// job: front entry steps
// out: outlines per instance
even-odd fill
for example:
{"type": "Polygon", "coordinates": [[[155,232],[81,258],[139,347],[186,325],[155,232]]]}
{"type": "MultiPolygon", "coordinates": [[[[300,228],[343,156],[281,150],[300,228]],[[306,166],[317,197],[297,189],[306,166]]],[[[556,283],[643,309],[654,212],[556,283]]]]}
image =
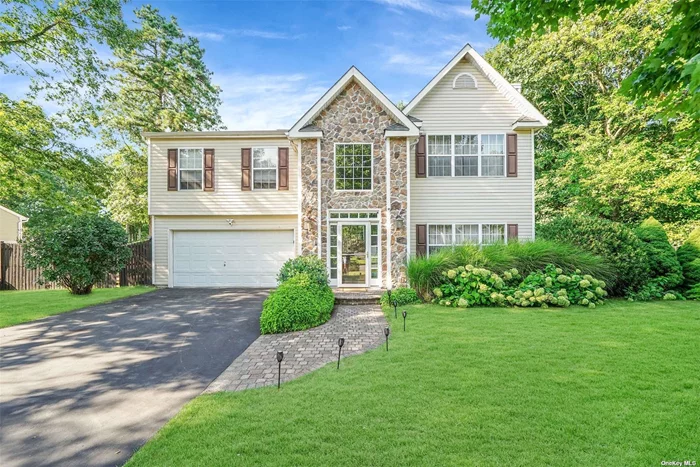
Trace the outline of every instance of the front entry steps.
{"type": "Polygon", "coordinates": [[[335,300],[335,305],[365,305],[378,304],[383,290],[379,289],[353,288],[334,288],[335,300]]]}

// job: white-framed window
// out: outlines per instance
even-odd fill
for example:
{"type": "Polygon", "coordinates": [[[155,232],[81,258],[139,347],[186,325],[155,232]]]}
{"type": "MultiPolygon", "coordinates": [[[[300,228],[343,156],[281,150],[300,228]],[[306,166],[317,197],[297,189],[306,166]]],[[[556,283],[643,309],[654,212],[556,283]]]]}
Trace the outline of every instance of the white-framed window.
{"type": "Polygon", "coordinates": [[[486,245],[506,242],[506,224],[428,224],[428,255],[442,248],[451,247],[465,244],[486,245]]]}
{"type": "Polygon", "coordinates": [[[455,224],[455,235],[454,244],[456,245],[467,244],[479,244],[479,224],[455,224]]]}
{"type": "Polygon", "coordinates": [[[182,148],[178,150],[178,184],[179,190],[203,190],[203,148],[182,148]]]}
{"type": "Polygon", "coordinates": [[[434,177],[447,177],[452,176],[452,135],[428,135],[428,175],[434,177]]]}
{"type": "Polygon", "coordinates": [[[473,177],[480,176],[484,177],[505,176],[506,155],[505,140],[505,134],[463,134],[428,135],[427,153],[428,157],[428,177],[473,177]]]}
{"type": "Polygon", "coordinates": [[[455,155],[454,159],[455,171],[455,176],[479,176],[479,139],[478,135],[466,135],[455,135],[455,144],[454,149],[455,155]]]}
{"type": "Polygon", "coordinates": [[[428,225],[428,255],[442,248],[454,246],[453,231],[452,224],[446,224],[444,225],[428,225]]]}
{"type": "Polygon", "coordinates": [[[482,176],[505,176],[505,135],[501,134],[485,134],[481,136],[480,152],[481,156],[481,172],[482,176]]]}
{"type": "Polygon", "coordinates": [[[481,238],[481,244],[486,244],[505,243],[506,239],[506,230],[505,225],[501,224],[483,224],[481,228],[482,233],[481,238]]]}
{"type": "Polygon", "coordinates": [[[335,143],[335,155],[334,159],[335,167],[335,191],[367,191],[372,190],[372,181],[373,169],[372,165],[373,153],[372,143],[335,143]]]}
{"type": "Polygon", "coordinates": [[[253,181],[252,186],[254,190],[261,189],[277,189],[278,167],[278,147],[254,147],[252,150],[252,175],[253,181]]]}

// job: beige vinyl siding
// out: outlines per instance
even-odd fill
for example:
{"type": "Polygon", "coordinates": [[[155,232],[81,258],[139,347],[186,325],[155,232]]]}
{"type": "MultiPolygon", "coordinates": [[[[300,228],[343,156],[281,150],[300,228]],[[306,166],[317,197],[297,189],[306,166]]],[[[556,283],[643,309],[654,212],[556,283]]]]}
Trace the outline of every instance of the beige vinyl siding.
{"type": "MultiPolygon", "coordinates": [[[[155,216],[153,228],[154,253],[153,257],[154,284],[160,286],[168,286],[169,267],[168,263],[169,243],[169,232],[186,230],[191,231],[196,230],[200,231],[221,230],[225,231],[242,230],[297,230],[297,215],[284,215],[282,216],[155,216]],[[227,219],[234,219],[233,225],[228,224],[227,219]]],[[[296,232],[294,238],[297,239],[296,232]]]]}
{"type": "MultiPolygon", "coordinates": [[[[533,179],[532,136],[530,130],[518,131],[518,177],[441,177],[415,178],[415,162],[411,160],[411,251],[415,252],[416,243],[415,226],[421,224],[484,223],[518,224],[520,239],[533,238],[533,179]]],[[[452,69],[410,113],[423,121],[421,131],[427,134],[465,134],[512,133],[511,125],[522,115],[474,65],[464,60],[452,69]],[[478,89],[451,89],[455,77],[462,72],[469,72],[477,79],[478,89]]]]}
{"type": "Polygon", "coordinates": [[[150,159],[149,214],[154,215],[246,215],[297,214],[297,192],[298,176],[297,153],[286,137],[241,139],[225,138],[160,139],[153,137],[150,141],[151,155],[150,159]],[[289,190],[261,190],[241,191],[241,148],[264,147],[289,147],[289,190]],[[215,191],[207,192],[198,190],[174,191],[167,191],[167,150],[177,148],[215,148],[215,191]]]}
{"type": "Polygon", "coordinates": [[[14,214],[6,211],[4,209],[0,209],[0,241],[11,242],[15,242],[19,241],[18,235],[19,231],[19,224],[21,223],[21,219],[14,214]]]}

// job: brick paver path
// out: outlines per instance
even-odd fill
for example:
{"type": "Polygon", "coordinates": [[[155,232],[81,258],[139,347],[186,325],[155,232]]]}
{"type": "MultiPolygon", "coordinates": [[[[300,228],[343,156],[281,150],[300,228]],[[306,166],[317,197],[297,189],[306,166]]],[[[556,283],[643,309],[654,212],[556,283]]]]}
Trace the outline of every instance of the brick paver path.
{"type": "Polygon", "coordinates": [[[282,365],[282,382],[288,381],[319,368],[330,362],[336,361],[338,352],[338,338],[343,337],[345,341],[342,351],[342,357],[358,354],[379,346],[384,342],[384,329],[387,323],[379,305],[338,305],[328,322],[318,327],[303,331],[261,336],[252,344],[209,386],[205,392],[235,391],[277,384],[278,365],[276,359],[276,351],[284,351],[284,357],[282,365]]]}

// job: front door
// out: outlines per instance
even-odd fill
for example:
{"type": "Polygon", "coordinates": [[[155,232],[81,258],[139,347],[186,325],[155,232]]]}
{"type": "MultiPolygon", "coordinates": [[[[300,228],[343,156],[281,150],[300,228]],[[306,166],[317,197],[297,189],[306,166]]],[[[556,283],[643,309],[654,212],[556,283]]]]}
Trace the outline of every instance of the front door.
{"type": "Polygon", "coordinates": [[[341,263],[340,286],[349,286],[366,287],[368,283],[368,238],[369,224],[340,224],[340,240],[341,263]]]}

